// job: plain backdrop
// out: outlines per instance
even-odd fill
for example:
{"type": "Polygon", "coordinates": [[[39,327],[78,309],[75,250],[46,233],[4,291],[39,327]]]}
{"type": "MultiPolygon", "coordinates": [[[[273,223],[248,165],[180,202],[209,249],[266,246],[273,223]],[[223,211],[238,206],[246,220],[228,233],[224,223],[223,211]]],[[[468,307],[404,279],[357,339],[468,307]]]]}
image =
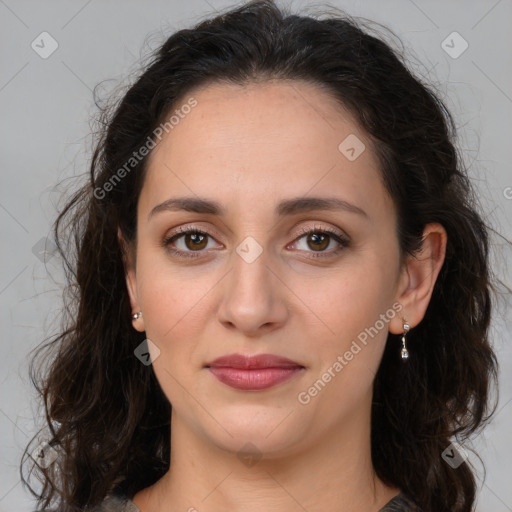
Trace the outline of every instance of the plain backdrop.
{"type": "MultiPolygon", "coordinates": [[[[46,239],[66,187],[74,185],[72,179],[57,187],[65,178],[85,172],[90,151],[90,119],[95,111],[91,90],[99,83],[108,92],[138,69],[140,59],[175,30],[188,27],[217,10],[236,5],[233,1],[210,0],[164,1],[91,0],[0,0],[0,120],[1,161],[0,184],[1,263],[0,272],[0,320],[2,330],[0,368],[0,512],[33,511],[35,502],[20,483],[19,464],[22,451],[41,423],[41,407],[34,399],[34,390],[28,378],[28,354],[57,324],[61,293],[59,263],[46,239]]],[[[501,365],[499,407],[493,423],[473,442],[486,465],[487,475],[479,493],[478,512],[512,512],[512,406],[511,297],[510,248],[505,239],[512,239],[512,16],[512,0],[450,1],[390,0],[334,1],[330,3],[354,16],[362,16],[389,26],[402,40],[413,71],[435,85],[455,117],[459,131],[459,143],[482,201],[486,219],[500,234],[492,237],[494,269],[503,283],[491,332],[501,365]]],[[[327,5],[297,1],[286,3],[296,10],[327,5]]],[[[470,452],[470,461],[480,464],[470,452]]]]}

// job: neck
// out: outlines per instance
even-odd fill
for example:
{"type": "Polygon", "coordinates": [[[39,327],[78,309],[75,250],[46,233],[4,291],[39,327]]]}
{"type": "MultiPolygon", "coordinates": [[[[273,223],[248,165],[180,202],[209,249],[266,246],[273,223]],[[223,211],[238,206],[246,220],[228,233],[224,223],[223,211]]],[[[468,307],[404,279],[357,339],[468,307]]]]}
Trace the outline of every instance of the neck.
{"type": "Polygon", "coordinates": [[[326,432],[320,441],[294,453],[274,457],[256,453],[244,455],[225,450],[190,429],[173,410],[171,425],[171,465],[169,471],[158,482],[137,494],[133,500],[142,512],[168,512],[176,510],[207,512],[217,512],[232,509],[247,512],[275,511],[284,512],[332,510],[343,512],[376,512],[398,493],[399,489],[387,486],[375,475],[371,461],[370,440],[370,429],[361,429],[361,421],[354,421],[340,432],[326,432]]]}

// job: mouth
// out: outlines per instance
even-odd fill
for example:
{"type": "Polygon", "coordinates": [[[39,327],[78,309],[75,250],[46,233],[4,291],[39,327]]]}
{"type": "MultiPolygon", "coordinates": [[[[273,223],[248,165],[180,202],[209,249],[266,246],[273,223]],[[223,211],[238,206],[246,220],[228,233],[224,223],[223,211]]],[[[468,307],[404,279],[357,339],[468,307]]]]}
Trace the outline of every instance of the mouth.
{"type": "Polygon", "coordinates": [[[305,367],[296,362],[286,358],[269,354],[264,354],[252,356],[244,356],[240,354],[231,354],[231,355],[220,357],[211,362],[207,363],[205,366],[219,381],[233,388],[241,390],[252,391],[264,390],[277,385],[290,379],[306,369],[305,367]]]}

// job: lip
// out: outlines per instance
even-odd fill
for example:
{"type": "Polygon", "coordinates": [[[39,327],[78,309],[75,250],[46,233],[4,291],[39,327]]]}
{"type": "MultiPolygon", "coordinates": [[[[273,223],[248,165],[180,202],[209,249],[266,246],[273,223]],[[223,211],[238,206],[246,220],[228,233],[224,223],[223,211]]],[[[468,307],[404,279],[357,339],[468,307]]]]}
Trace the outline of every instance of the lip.
{"type": "Polygon", "coordinates": [[[288,380],[302,371],[305,367],[298,363],[286,358],[270,354],[263,354],[251,356],[246,356],[239,354],[233,354],[220,357],[211,362],[207,363],[205,366],[218,380],[235,389],[252,391],[267,389],[288,380]]]}
{"type": "Polygon", "coordinates": [[[218,358],[206,364],[207,367],[227,367],[243,369],[283,368],[296,367],[303,367],[298,363],[286,358],[270,354],[262,354],[247,356],[240,354],[230,354],[218,358]]]}

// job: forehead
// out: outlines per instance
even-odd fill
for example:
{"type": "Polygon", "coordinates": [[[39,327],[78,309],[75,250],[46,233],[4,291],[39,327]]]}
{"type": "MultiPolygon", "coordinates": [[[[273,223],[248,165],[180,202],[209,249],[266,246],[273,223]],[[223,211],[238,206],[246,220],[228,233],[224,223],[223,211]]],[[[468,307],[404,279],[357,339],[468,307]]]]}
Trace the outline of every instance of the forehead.
{"type": "Polygon", "coordinates": [[[180,131],[176,125],[172,130],[174,137],[167,137],[167,143],[180,142],[179,138],[191,135],[189,130],[198,130],[200,124],[201,134],[209,136],[201,143],[213,146],[232,140],[234,146],[237,141],[242,141],[246,144],[269,143],[277,147],[289,141],[303,142],[307,146],[323,141],[327,145],[343,135],[346,131],[359,132],[362,137],[367,136],[359,128],[354,117],[334,96],[318,85],[303,81],[281,80],[271,80],[243,85],[223,83],[213,83],[196,89],[181,99],[175,106],[178,110],[189,98],[194,97],[198,106],[180,121],[180,131]]]}
{"type": "Polygon", "coordinates": [[[306,195],[310,192],[321,193],[344,192],[361,203],[373,203],[376,208],[390,205],[383,186],[377,161],[367,134],[361,129],[351,114],[333,96],[317,85],[300,81],[273,81],[242,86],[216,83],[192,91],[174,106],[173,112],[192,98],[197,102],[195,108],[189,109],[163,138],[151,154],[144,188],[154,201],[163,200],[170,195],[187,195],[210,196],[214,193],[221,194],[226,199],[233,198],[242,206],[245,200],[262,202],[274,197],[306,195]],[[361,155],[354,159],[348,158],[346,141],[361,155]]]}

